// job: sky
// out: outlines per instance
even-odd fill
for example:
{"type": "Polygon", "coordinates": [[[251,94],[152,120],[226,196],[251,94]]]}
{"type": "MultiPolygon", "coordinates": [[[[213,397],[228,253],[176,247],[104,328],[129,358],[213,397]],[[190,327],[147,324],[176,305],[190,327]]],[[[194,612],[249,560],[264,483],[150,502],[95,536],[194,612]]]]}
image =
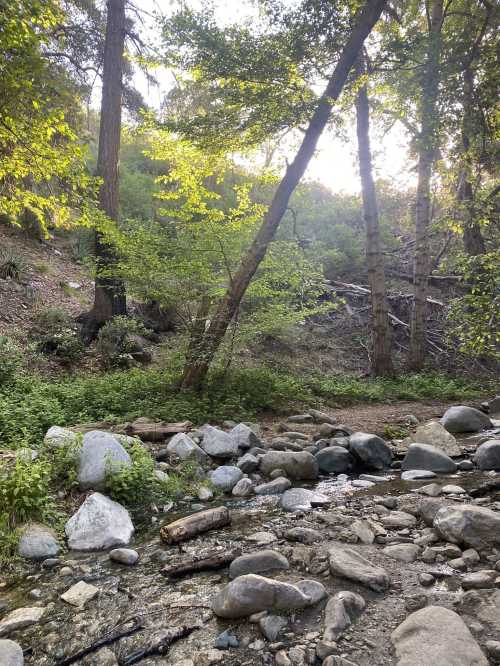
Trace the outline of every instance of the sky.
{"type": "MultiPolygon", "coordinates": [[[[356,193],[360,191],[360,181],[357,167],[355,118],[354,113],[347,129],[347,141],[341,139],[328,132],[321,137],[317,151],[310,164],[305,176],[308,179],[319,181],[334,192],[356,193]]],[[[396,186],[404,186],[413,181],[413,164],[408,160],[407,149],[408,139],[403,128],[396,126],[383,137],[372,131],[372,144],[373,162],[375,177],[394,181],[396,186]]],[[[148,84],[144,76],[139,73],[136,76],[136,85],[150,106],[158,109],[165,94],[173,84],[174,80],[171,73],[163,69],[155,72],[159,85],[155,86],[148,84]]],[[[146,31],[151,38],[155,38],[157,31],[152,20],[148,15],[157,12],[168,14],[177,3],[170,0],[137,0],[136,4],[143,12],[144,25],[140,29],[146,31]]],[[[213,0],[221,22],[232,22],[247,17],[252,10],[246,0],[213,0]]],[[[202,0],[185,0],[185,4],[195,8],[200,5],[202,0]]],[[[293,158],[293,151],[286,155],[289,160],[293,158]]]]}

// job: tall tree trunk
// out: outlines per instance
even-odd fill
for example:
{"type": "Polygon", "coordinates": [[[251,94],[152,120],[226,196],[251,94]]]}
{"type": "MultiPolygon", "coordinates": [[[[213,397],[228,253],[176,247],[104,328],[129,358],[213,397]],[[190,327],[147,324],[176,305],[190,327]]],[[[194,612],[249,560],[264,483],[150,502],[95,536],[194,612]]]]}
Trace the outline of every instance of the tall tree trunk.
{"type": "Polygon", "coordinates": [[[413,370],[421,370],[425,362],[426,348],[427,293],[428,289],[429,257],[428,229],[431,217],[430,184],[437,147],[438,122],[437,115],[437,103],[440,67],[441,33],[443,17],[443,0],[432,0],[429,23],[428,50],[422,77],[421,108],[421,128],[418,142],[419,148],[418,178],[415,213],[415,236],[416,240],[414,256],[414,299],[411,319],[409,367],[413,370]]]}
{"type": "MultiPolygon", "coordinates": [[[[366,234],[366,250],[368,273],[368,279],[371,292],[371,304],[373,324],[373,344],[372,373],[376,376],[390,376],[394,374],[391,351],[391,329],[388,314],[388,306],[386,290],[384,262],[380,236],[377,199],[372,171],[372,159],[370,141],[370,127],[369,104],[366,82],[359,90],[356,101],[358,153],[366,234]]],[[[365,76],[366,70],[362,57],[357,62],[357,76],[365,76]]]]}
{"type": "Polygon", "coordinates": [[[183,388],[196,389],[200,388],[212,361],[239,306],[249,284],[265,255],[287,208],[290,197],[305,171],[314,153],[317,143],[330,117],[332,105],[340,95],[350,70],[355,61],[366,38],[379,18],[388,0],[368,0],[358,17],[350,37],[342,52],[336,67],[317,106],[306,131],[301,145],[294,159],[288,167],[275,193],[262,225],[233,278],[224,297],[220,301],[213,319],[206,331],[201,342],[198,356],[186,364],[181,382],[183,388]]]}
{"type": "MultiPolygon", "coordinates": [[[[100,208],[109,219],[119,221],[119,186],[118,169],[121,128],[123,61],[125,31],[125,0],[107,0],[107,19],[103,69],[102,94],[98,154],[96,174],[103,180],[99,193],[100,208]]],[[[116,261],[115,252],[98,230],[95,237],[96,267],[96,275],[94,305],[85,322],[87,338],[93,338],[102,325],[116,315],[126,314],[126,298],[124,282],[111,274],[116,261]]]]}

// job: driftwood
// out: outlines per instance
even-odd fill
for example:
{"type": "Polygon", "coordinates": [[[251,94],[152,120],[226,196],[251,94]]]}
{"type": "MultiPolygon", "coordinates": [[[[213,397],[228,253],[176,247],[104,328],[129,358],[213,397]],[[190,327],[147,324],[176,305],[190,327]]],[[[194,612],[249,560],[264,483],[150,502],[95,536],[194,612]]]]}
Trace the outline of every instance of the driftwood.
{"type": "Polygon", "coordinates": [[[241,549],[235,549],[231,551],[225,551],[217,553],[213,553],[208,556],[199,559],[195,558],[177,565],[166,565],[161,571],[162,574],[170,578],[178,578],[193,573],[202,571],[218,569],[223,567],[232,562],[237,557],[241,555],[241,549]]]}
{"type": "Polygon", "coordinates": [[[193,626],[188,626],[174,627],[168,631],[160,640],[153,644],[143,647],[124,657],[119,659],[120,666],[130,666],[139,662],[149,656],[158,654],[162,655],[166,653],[172,644],[183,638],[188,636],[200,627],[198,624],[193,626]]]}
{"type": "Polygon", "coordinates": [[[199,534],[210,530],[228,525],[231,521],[229,510],[225,507],[221,506],[213,509],[205,510],[177,520],[160,528],[160,536],[162,540],[169,544],[176,543],[193,538],[199,534]]]}
{"type": "Polygon", "coordinates": [[[131,436],[140,438],[141,440],[154,442],[161,441],[174,434],[187,432],[192,427],[192,423],[188,421],[173,423],[155,422],[145,418],[140,418],[127,425],[125,429],[126,433],[131,436]]]}

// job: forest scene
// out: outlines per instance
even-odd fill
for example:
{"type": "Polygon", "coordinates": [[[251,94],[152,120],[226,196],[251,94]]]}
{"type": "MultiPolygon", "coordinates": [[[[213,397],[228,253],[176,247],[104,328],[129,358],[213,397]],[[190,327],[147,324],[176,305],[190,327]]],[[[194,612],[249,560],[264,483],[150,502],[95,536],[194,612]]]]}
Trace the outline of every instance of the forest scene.
{"type": "Polygon", "coordinates": [[[155,666],[484,666],[500,663],[500,355],[499,4],[487,0],[0,0],[0,666],[155,666]]]}

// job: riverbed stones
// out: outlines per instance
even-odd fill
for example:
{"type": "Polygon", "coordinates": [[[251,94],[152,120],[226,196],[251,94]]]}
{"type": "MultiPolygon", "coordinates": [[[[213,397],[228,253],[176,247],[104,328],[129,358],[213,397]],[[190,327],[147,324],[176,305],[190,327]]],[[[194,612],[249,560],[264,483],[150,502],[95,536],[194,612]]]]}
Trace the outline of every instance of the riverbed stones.
{"type": "Polygon", "coordinates": [[[284,628],[288,626],[288,622],[286,618],[276,615],[267,615],[259,620],[259,627],[265,637],[272,642],[276,641],[284,628]]]}
{"type": "Polygon", "coordinates": [[[348,591],[341,591],[333,596],[328,602],[325,609],[325,629],[323,637],[325,641],[336,641],[349,626],[359,618],[366,606],[366,602],[361,595],[348,591]]]}
{"type": "Polygon", "coordinates": [[[417,427],[416,432],[412,434],[404,440],[402,444],[408,446],[414,443],[419,443],[431,445],[440,450],[451,457],[461,455],[461,450],[454,436],[440,423],[436,421],[432,421],[417,427]]]}
{"type": "Polygon", "coordinates": [[[303,543],[301,544],[311,545],[320,542],[323,538],[323,534],[319,531],[311,528],[303,527],[296,527],[287,530],[284,535],[285,539],[289,541],[303,543]]]}
{"type": "Polygon", "coordinates": [[[207,461],[207,455],[186,433],[178,433],[172,437],[167,446],[166,449],[170,457],[173,455],[182,460],[195,459],[198,463],[203,463],[207,461]]]}
{"type": "Polygon", "coordinates": [[[418,557],[420,550],[419,546],[412,544],[396,544],[387,546],[383,549],[383,553],[388,556],[392,558],[406,563],[410,563],[415,561],[418,557]]]}
{"type": "Polygon", "coordinates": [[[495,570],[481,570],[467,574],[461,579],[461,583],[464,590],[479,589],[489,589],[494,587],[498,572],[495,570]]]}
{"type": "Polygon", "coordinates": [[[442,494],[442,487],[437,483],[431,483],[420,487],[416,490],[419,494],[423,494],[430,497],[436,497],[442,494]]]}
{"type": "Polygon", "coordinates": [[[330,503],[330,499],[325,495],[321,493],[302,488],[293,488],[284,492],[280,501],[281,507],[286,511],[292,512],[309,511],[314,507],[319,507],[324,506],[330,503]]]}
{"type": "Polygon", "coordinates": [[[106,484],[106,478],[108,474],[116,472],[125,467],[130,467],[132,462],[129,454],[115,436],[109,433],[101,431],[92,431],[85,433],[79,455],[77,477],[80,489],[85,490],[89,489],[102,490],[106,484]]]}
{"type": "Polygon", "coordinates": [[[260,484],[254,488],[255,495],[275,495],[283,493],[291,487],[291,481],[285,477],[278,477],[272,481],[262,484],[260,484]]]}
{"type": "Polygon", "coordinates": [[[259,466],[259,459],[255,456],[249,453],[247,453],[239,459],[237,463],[237,467],[245,474],[249,474],[257,470],[259,466]]]}
{"type": "Polygon", "coordinates": [[[60,598],[67,603],[78,608],[83,608],[87,602],[94,598],[99,592],[99,588],[96,587],[81,580],[69,588],[66,592],[62,594],[60,598]]]}
{"type": "Polygon", "coordinates": [[[493,439],[485,442],[479,446],[474,456],[474,463],[482,470],[500,470],[500,439],[493,439]]]}
{"type": "Polygon", "coordinates": [[[229,433],[229,435],[236,445],[236,447],[242,451],[245,451],[253,447],[257,447],[261,445],[261,441],[254,431],[247,425],[243,423],[238,423],[229,433]]]}
{"type": "Polygon", "coordinates": [[[6,636],[15,631],[26,628],[32,625],[39,623],[45,611],[45,607],[22,607],[12,611],[0,620],[0,637],[6,636]]]}
{"type": "Polygon", "coordinates": [[[233,579],[248,574],[254,574],[267,573],[271,571],[281,571],[289,569],[290,565],[285,556],[278,552],[273,550],[268,549],[259,551],[255,553],[251,553],[239,556],[232,562],[229,568],[229,577],[233,579]]]}
{"type": "Polygon", "coordinates": [[[254,486],[252,481],[248,478],[241,478],[235,485],[232,489],[231,494],[235,497],[248,497],[253,494],[253,490],[254,486]]]}
{"type": "Polygon", "coordinates": [[[18,546],[18,552],[21,557],[34,560],[43,560],[48,558],[58,556],[60,548],[56,534],[52,529],[42,524],[30,523],[22,528],[18,546]]]}
{"type": "Polygon", "coordinates": [[[477,409],[467,406],[453,406],[446,411],[441,420],[441,423],[447,431],[451,433],[478,432],[492,427],[492,423],[487,415],[477,409]]]}
{"type": "Polygon", "coordinates": [[[8,639],[0,639],[0,663],[3,666],[24,666],[24,657],[22,647],[17,643],[8,639]]]}
{"type": "Polygon", "coordinates": [[[326,598],[327,594],[326,590],[322,583],[314,580],[307,579],[303,579],[294,584],[298,589],[310,599],[310,605],[314,605],[326,598]]]}
{"type": "Polygon", "coordinates": [[[227,433],[219,429],[208,424],[204,424],[199,430],[203,435],[200,445],[203,450],[211,457],[218,459],[229,459],[238,455],[238,446],[236,440],[227,433]]]}
{"type": "Polygon", "coordinates": [[[413,613],[402,622],[390,636],[396,652],[398,666],[422,666],[427,663],[437,666],[487,666],[488,662],[468,628],[459,615],[443,607],[429,606],[413,613]]]}
{"type": "Polygon", "coordinates": [[[456,471],[456,463],[447,455],[437,448],[428,444],[418,443],[414,443],[409,446],[408,451],[402,463],[402,470],[428,470],[437,473],[451,473],[456,471]]]}
{"type": "Polygon", "coordinates": [[[384,526],[389,528],[396,529],[412,528],[416,526],[417,520],[413,515],[403,511],[393,511],[388,514],[381,516],[380,520],[384,526]]]}
{"type": "Polygon", "coordinates": [[[351,453],[366,467],[370,469],[379,470],[389,467],[392,461],[392,453],[390,448],[384,440],[376,435],[362,432],[356,432],[349,437],[349,448],[351,453]]]}
{"type": "Polygon", "coordinates": [[[109,556],[112,561],[125,565],[132,566],[138,562],[139,558],[139,554],[135,550],[126,548],[117,548],[110,551],[109,556]]]}
{"type": "Polygon", "coordinates": [[[281,469],[290,480],[315,480],[318,476],[318,471],[319,467],[316,459],[311,453],[304,451],[300,452],[280,451],[271,451],[262,456],[261,460],[260,469],[263,474],[267,476],[275,469],[281,469]]]}
{"type": "Polygon", "coordinates": [[[318,463],[320,472],[329,473],[342,473],[349,472],[353,469],[355,462],[354,458],[345,448],[337,446],[332,446],[321,449],[315,456],[318,463]]]}
{"type": "Polygon", "coordinates": [[[463,543],[474,548],[481,549],[500,546],[500,514],[485,507],[464,504],[443,506],[436,512],[433,522],[435,528],[446,540],[459,544],[463,543]]]}
{"type": "Polygon", "coordinates": [[[328,552],[330,570],[332,574],[341,576],[348,579],[356,581],[368,587],[376,592],[382,592],[388,589],[390,584],[389,576],[384,569],[373,564],[354,549],[336,543],[328,552]]]}
{"type": "Polygon", "coordinates": [[[224,492],[229,493],[243,476],[243,473],[239,467],[227,465],[229,466],[221,466],[217,468],[209,474],[210,481],[215,487],[224,492]]]}
{"type": "Polygon", "coordinates": [[[66,523],[65,530],[68,540],[69,549],[88,551],[107,549],[116,546],[127,546],[134,532],[134,528],[128,512],[123,506],[100,493],[94,493],[87,497],[78,510],[66,523]]]}
{"type": "Polygon", "coordinates": [[[230,619],[242,618],[264,610],[284,611],[304,608],[310,604],[310,598],[305,595],[294,585],[252,574],[248,574],[239,577],[232,581],[217,593],[212,603],[212,610],[219,617],[230,619]]]}

